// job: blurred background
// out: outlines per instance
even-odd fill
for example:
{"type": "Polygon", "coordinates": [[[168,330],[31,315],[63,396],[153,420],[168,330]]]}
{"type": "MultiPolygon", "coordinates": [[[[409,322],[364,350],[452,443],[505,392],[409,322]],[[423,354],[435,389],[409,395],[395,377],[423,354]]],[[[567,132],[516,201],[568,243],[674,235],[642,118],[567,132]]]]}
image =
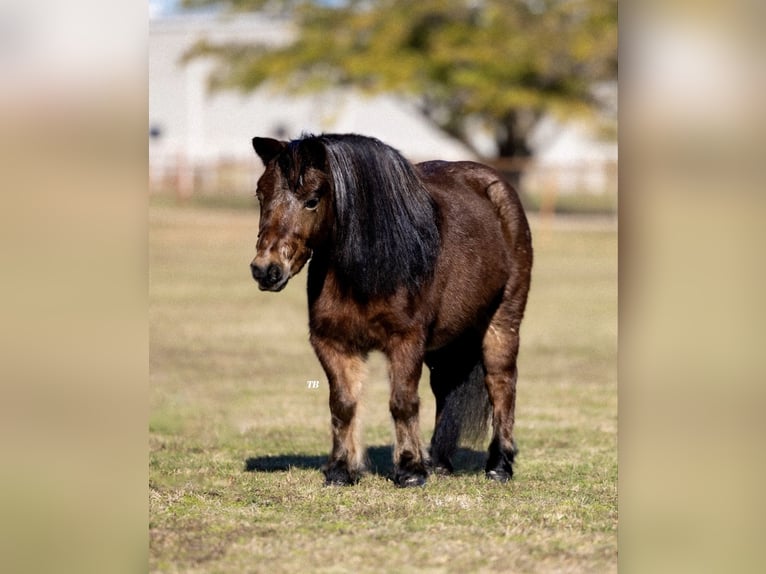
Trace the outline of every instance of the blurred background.
{"type": "Polygon", "coordinates": [[[305,132],[353,132],[374,136],[400,150],[409,160],[477,160],[494,165],[522,190],[528,209],[617,214],[617,2],[612,0],[570,2],[489,0],[478,2],[384,0],[376,2],[230,0],[153,0],[150,4],[149,43],[149,163],[151,192],[185,198],[202,196],[230,202],[252,195],[261,167],[251,151],[250,140],[254,135],[293,139],[305,132]]]}
{"type": "MultiPolygon", "coordinates": [[[[376,2],[353,23],[336,0],[313,6],[317,11],[331,10],[343,27],[312,18],[305,2],[240,2],[247,14],[229,15],[233,4],[158,2],[78,0],[7,0],[0,3],[0,253],[2,268],[0,384],[0,443],[3,459],[0,505],[3,571],[101,572],[145,570],[148,363],[146,190],[169,197],[202,193],[201,183],[218,177],[234,183],[209,185],[210,193],[251,194],[258,167],[247,144],[253,135],[300,135],[290,130],[367,129],[329,122],[349,104],[330,96],[345,89],[358,93],[358,102],[395,101],[419,119],[432,117],[439,136],[487,161],[509,162],[530,194],[529,164],[543,158],[532,137],[525,152],[514,134],[548,122],[581,124],[595,141],[615,149],[608,102],[597,95],[617,77],[606,56],[572,74],[570,57],[586,58],[598,38],[611,54],[615,3],[604,5],[608,15],[581,29],[590,41],[570,42],[576,29],[543,23],[550,9],[589,7],[590,2],[508,1],[498,15],[478,10],[495,2],[461,2],[476,15],[471,26],[487,26],[492,50],[480,49],[445,10],[456,3],[413,2],[403,13],[390,1],[391,28],[374,18],[376,2]],[[247,165],[221,177],[204,166],[237,158],[200,159],[206,140],[212,141],[219,120],[247,165]],[[561,82],[549,83],[544,105],[534,84],[559,70],[594,94],[602,104],[567,107],[557,95],[561,82]],[[244,104],[265,89],[274,101],[324,98],[325,105],[285,106],[281,117],[244,104]],[[261,18],[262,25],[246,26],[244,43],[208,30],[214,23],[244,21],[261,18]],[[155,44],[178,21],[194,22],[171,51],[155,44]],[[153,84],[163,68],[176,80],[169,94],[153,84]],[[212,121],[194,108],[227,107],[226,117],[212,121]],[[523,26],[506,22],[519,6],[527,9],[523,26]],[[410,30],[410,49],[402,52],[396,30],[410,30]],[[518,112],[511,124],[492,120],[511,108],[518,112]],[[387,49],[398,55],[390,65],[375,59],[387,49]],[[294,49],[266,56],[260,44],[294,49]],[[445,65],[474,60],[473,48],[482,67],[445,65]],[[412,56],[439,45],[430,60],[412,56]],[[214,103],[232,97],[243,109],[214,103]],[[317,44],[332,46],[333,54],[313,51],[317,44]]],[[[627,572],[761,572],[762,564],[764,437],[764,310],[765,118],[764,3],[751,1],[670,0],[623,4],[620,16],[620,148],[620,567],[627,572]]],[[[402,123],[392,108],[355,113],[364,120],[388,118],[384,125],[402,123]]],[[[426,138],[412,127],[411,137],[390,140],[415,160],[422,158],[405,144],[426,138]]],[[[558,210],[568,193],[557,190],[554,204],[558,210]]],[[[430,152],[449,157],[446,145],[430,152]]]]}

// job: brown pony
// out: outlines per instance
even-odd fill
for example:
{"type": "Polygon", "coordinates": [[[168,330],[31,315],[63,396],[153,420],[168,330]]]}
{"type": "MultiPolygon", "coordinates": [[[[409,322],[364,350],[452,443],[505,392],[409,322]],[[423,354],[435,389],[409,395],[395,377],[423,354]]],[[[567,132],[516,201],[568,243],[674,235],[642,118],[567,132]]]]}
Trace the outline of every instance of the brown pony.
{"type": "Polygon", "coordinates": [[[530,284],[532,248],[528,224],[516,191],[495,171],[479,163],[434,161],[412,165],[394,149],[371,137],[327,134],[287,142],[257,137],[251,141],[266,168],[256,187],[261,210],[256,255],[251,264],[252,275],[262,290],[279,291],[310,260],[308,275],[310,341],[328,377],[333,447],[324,471],[327,484],[342,485],[357,483],[364,468],[357,409],[366,358],[371,350],[383,351],[390,364],[390,409],[395,428],[393,481],[399,486],[423,486],[430,471],[451,473],[451,459],[461,438],[485,435],[491,412],[493,431],[485,473],[490,478],[504,483],[513,476],[512,466],[517,449],[513,436],[520,326],[530,284]],[[418,385],[424,361],[430,371],[430,384],[436,400],[436,426],[428,453],[420,441],[418,385]]]}

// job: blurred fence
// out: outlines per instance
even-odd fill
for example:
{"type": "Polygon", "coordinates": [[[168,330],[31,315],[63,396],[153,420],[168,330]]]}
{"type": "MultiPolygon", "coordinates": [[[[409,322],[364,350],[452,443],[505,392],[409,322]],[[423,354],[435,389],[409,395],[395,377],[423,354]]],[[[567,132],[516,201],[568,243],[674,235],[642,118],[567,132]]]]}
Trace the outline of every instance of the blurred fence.
{"type": "MultiPolygon", "coordinates": [[[[542,165],[530,160],[496,160],[487,162],[497,169],[520,190],[526,207],[534,211],[551,212],[593,212],[615,214],[617,209],[618,174],[617,162],[598,162],[569,164],[565,166],[542,165]]],[[[263,168],[258,160],[244,161],[238,158],[223,158],[212,161],[191,163],[182,155],[161,158],[155,157],[150,159],[150,193],[174,196],[181,200],[196,198],[217,198],[222,200],[252,197],[263,168]]]]}
{"type": "Polygon", "coordinates": [[[183,200],[195,196],[245,196],[254,194],[257,181],[263,170],[255,157],[252,161],[222,158],[212,161],[191,163],[183,154],[172,157],[150,158],[149,167],[149,189],[151,194],[171,194],[183,200]]]}
{"type": "Polygon", "coordinates": [[[499,159],[490,163],[520,190],[526,208],[544,213],[565,212],[594,213],[616,215],[618,203],[618,161],[590,161],[574,162],[558,165],[538,163],[533,159],[499,159]]]}

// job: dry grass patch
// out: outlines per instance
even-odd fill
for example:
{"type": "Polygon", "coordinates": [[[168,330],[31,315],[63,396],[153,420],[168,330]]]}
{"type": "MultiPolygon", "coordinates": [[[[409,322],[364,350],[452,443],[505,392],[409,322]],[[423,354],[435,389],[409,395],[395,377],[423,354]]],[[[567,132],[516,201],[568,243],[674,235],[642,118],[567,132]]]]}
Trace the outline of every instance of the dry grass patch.
{"type": "MultiPolygon", "coordinates": [[[[521,450],[514,482],[503,486],[483,479],[483,453],[461,452],[456,477],[432,477],[423,489],[399,490],[388,479],[392,435],[384,361],[372,356],[364,399],[364,439],[370,447],[371,472],[354,488],[325,488],[318,468],[329,450],[329,414],[325,379],[308,343],[304,276],[299,276],[279,295],[259,292],[249,276],[258,215],[252,211],[152,205],[150,220],[150,299],[151,378],[150,459],[150,569],[154,572],[370,572],[393,571],[446,572],[616,572],[617,540],[616,231],[608,226],[565,227],[554,223],[544,231],[536,221],[536,260],[527,318],[523,324],[516,434],[521,450]],[[319,389],[308,389],[307,380],[320,380],[319,389]]],[[[423,380],[423,435],[428,440],[433,427],[433,400],[423,380]]]]}

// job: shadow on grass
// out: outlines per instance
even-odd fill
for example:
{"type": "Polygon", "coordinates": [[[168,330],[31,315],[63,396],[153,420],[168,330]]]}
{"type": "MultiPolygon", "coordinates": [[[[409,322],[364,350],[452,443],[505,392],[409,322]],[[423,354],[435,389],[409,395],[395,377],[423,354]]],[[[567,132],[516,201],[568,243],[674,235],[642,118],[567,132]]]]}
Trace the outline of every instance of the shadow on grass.
{"type": "MultiPolygon", "coordinates": [[[[284,472],[292,468],[320,470],[327,460],[327,455],[286,454],[246,458],[244,471],[249,472],[284,472]]],[[[367,468],[370,473],[386,477],[390,476],[393,471],[392,453],[393,449],[392,445],[369,446],[366,453],[367,468]]],[[[460,447],[452,458],[455,474],[473,473],[483,470],[486,459],[486,452],[460,447]]]]}

